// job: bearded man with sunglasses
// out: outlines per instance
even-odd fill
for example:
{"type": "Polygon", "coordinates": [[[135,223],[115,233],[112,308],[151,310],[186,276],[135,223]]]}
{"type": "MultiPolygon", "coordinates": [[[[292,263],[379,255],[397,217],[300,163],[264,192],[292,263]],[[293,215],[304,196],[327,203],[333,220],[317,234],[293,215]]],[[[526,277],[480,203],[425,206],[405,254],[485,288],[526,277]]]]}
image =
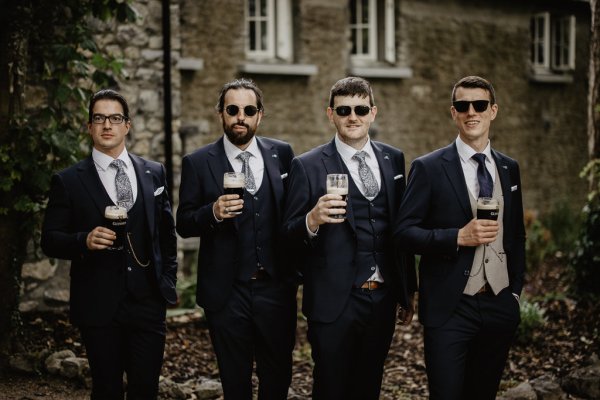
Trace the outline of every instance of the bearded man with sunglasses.
{"type": "Polygon", "coordinates": [[[519,298],[523,285],[525,265],[525,232],[523,220],[522,192],[519,167],[516,161],[491,148],[489,127],[499,112],[492,83],[480,77],[468,76],[458,81],[453,87],[451,113],[458,130],[458,138],[448,146],[416,159],[412,164],[406,192],[397,221],[395,235],[398,246],[421,255],[419,267],[419,320],[424,326],[425,357],[430,396],[434,400],[494,400],[513,338],[520,319],[519,298]],[[497,221],[475,218],[478,197],[496,198],[500,206],[497,221]]]}
{"type": "Polygon", "coordinates": [[[289,194],[286,202],[284,232],[301,260],[304,281],[303,298],[303,311],[308,319],[308,336],[314,361],[312,398],[316,400],[374,400],[379,398],[384,364],[395,328],[398,302],[402,307],[398,315],[401,323],[408,324],[413,316],[413,295],[416,289],[414,258],[398,253],[392,243],[392,222],[396,217],[405,187],[405,163],[403,153],[394,147],[370,140],[368,132],[377,112],[370,83],[362,78],[348,77],[335,83],[331,89],[327,116],[336,129],[334,140],[293,159],[290,175],[289,194]],[[326,194],[326,178],[328,174],[347,174],[349,183],[347,201],[337,194],[326,194]]]}
{"type": "Polygon", "coordinates": [[[252,374],[254,361],[259,382],[258,399],[286,399],[291,380],[292,352],[295,341],[297,284],[295,275],[288,273],[285,244],[279,240],[283,203],[287,190],[287,178],[291,161],[294,155],[290,145],[278,140],[255,136],[264,112],[262,92],[253,81],[241,78],[227,83],[222,87],[216,108],[225,134],[218,140],[184,157],[177,215],[177,232],[183,237],[200,237],[197,277],[197,304],[204,308],[212,342],[217,358],[225,399],[252,400],[252,374]],[[243,172],[245,176],[245,189],[242,199],[236,194],[224,194],[223,179],[225,172],[243,172]]]}

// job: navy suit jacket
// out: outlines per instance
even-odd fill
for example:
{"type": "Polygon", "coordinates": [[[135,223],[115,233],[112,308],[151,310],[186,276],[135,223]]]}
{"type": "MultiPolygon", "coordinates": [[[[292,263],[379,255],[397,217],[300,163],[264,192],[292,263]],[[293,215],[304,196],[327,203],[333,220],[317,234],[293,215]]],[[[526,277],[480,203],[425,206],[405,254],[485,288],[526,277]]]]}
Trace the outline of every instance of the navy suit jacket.
{"type": "MultiPolygon", "coordinates": [[[[351,199],[349,197],[345,222],[338,224],[324,224],[320,226],[316,237],[309,239],[305,219],[307,214],[317,203],[319,198],[326,193],[326,174],[346,172],[333,140],[294,159],[291,167],[288,199],[286,203],[284,218],[284,236],[295,246],[296,256],[301,258],[301,270],[304,282],[303,297],[303,312],[309,319],[319,322],[331,322],[339,316],[347,302],[352,289],[358,266],[354,262],[357,246],[355,225],[351,199]]],[[[408,306],[409,297],[416,289],[416,277],[413,257],[406,257],[395,250],[392,241],[392,223],[397,214],[405,187],[405,162],[403,153],[398,149],[382,143],[371,141],[382,175],[382,182],[385,186],[390,217],[390,228],[386,235],[385,253],[391,270],[382,271],[386,283],[403,306],[408,306]]]]}
{"type": "MultiPolygon", "coordinates": [[[[56,174],[52,178],[48,204],[42,229],[41,246],[45,254],[49,257],[71,260],[70,313],[74,324],[100,326],[109,322],[115,314],[124,289],[124,267],[122,255],[106,250],[88,250],[86,243],[87,234],[98,226],[104,226],[104,211],[106,206],[113,205],[99,177],[94,161],[91,156],[56,174]]],[[[165,168],[157,162],[149,161],[129,153],[141,191],[137,194],[143,201],[149,236],[152,240],[151,259],[160,292],[166,301],[172,304],[177,300],[176,290],[177,252],[175,229],[166,183],[165,168]]]]}
{"type": "MultiPolygon", "coordinates": [[[[412,164],[406,192],[396,224],[395,239],[400,247],[421,255],[419,266],[419,320],[426,326],[436,327],[442,325],[450,316],[458,303],[466,285],[472,265],[476,247],[457,247],[458,230],[474,218],[468,191],[456,145],[452,143],[448,146],[416,159],[412,164]]],[[[504,204],[503,231],[503,244],[506,255],[509,278],[509,287],[512,293],[521,294],[525,265],[525,232],[523,218],[522,196],[519,167],[516,161],[492,149],[492,155],[498,169],[504,204]]]]}
{"type": "MultiPolygon", "coordinates": [[[[217,198],[224,194],[223,185],[223,174],[232,170],[227,158],[222,138],[184,157],[182,161],[182,171],[177,219],[177,231],[183,238],[200,236],[197,277],[197,304],[211,311],[222,309],[230,295],[234,279],[238,274],[239,265],[236,248],[238,223],[236,217],[219,223],[215,220],[212,207],[217,198]]],[[[287,177],[291,161],[294,155],[290,145],[278,140],[261,137],[256,137],[257,143],[264,159],[265,171],[264,179],[268,179],[272,188],[276,219],[275,230],[280,229],[287,177]]],[[[284,278],[282,269],[267,271],[277,278],[284,278]]],[[[274,244],[279,259],[284,256],[281,244],[274,244]]],[[[276,263],[279,268],[283,261],[276,263]]]]}

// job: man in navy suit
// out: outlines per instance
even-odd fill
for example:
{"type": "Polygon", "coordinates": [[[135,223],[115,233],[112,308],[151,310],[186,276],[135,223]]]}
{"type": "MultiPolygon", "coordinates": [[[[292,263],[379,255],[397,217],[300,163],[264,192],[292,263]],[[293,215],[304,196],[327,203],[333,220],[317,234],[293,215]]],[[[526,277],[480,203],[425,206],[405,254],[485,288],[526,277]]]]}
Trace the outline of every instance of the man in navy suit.
{"type": "Polygon", "coordinates": [[[166,329],[166,303],[176,303],[177,297],[175,289],[177,264],[176,237],[166,183],[164,167],[158,163],[146,160],[127,152],[124,142],[131,126],[127,102],[120,94],[112,90],[100,90],[90,99],[88,130],[93,142],[92,156],[52,176],[50,195],[42,230],[41,246],[47,256],[71,260],[70,314],[72,322],[79,327],[91,369],[92,381],[92,399],[123,399],[123,372],[127,374],[127,399],[156,399],[164,349],[166,329]],[[121,205],[127,209],[126,237],[123,250],[108,249],[116,238],[114,231],[104,227],[105,208],[110,205],[121,205]]]}
{"type": "Polygon", "coordinates": [[[217,358],[225,399],[252,400],[252,373],[254,360],[259,381],[258,399],[286,399],[291,380],[292,354],[295,340],[297,283],[295,277],[284,268],[290,261],[285,258],[284,244],[279,239],[283,204],[286,193],[287,176],[293,155],[291,147],[282,141],[254,136],[264,113],[262,92],[252,80],[238,79],[224,84],[216,107],[225,134],[215,142],[183,157],[177,224],[177,232],[183,237],[200,236],[197,278],[197,304],[204,308],[212,342],[217,358]],[[242,199],[236,194],[224,194],[223,183],[224,172],[235,172],[245,174],[245,191],[242,199]]]}
{"type": "Polygon", "coordinates": [[[331,89],[327,114],[337,131],[333,140],[294,159],[290,174],[289,193],[285,209],[284,235],[296,248],[297,256],[303,258],[301,270],[304,278],[303,311],[308,319],[308,339],[311,344],[314,363],[313,399],[349,399],[366,400],[379,398],[384,364],[394,332],[398,302],[402,305],[399,316],[402,323],[410,323],[413,312],[412,300],[416,285],[415,260],[396,252],[392,242],[392,223],[397,215],[405,186],[405,164],[403,153],[394,147],[370,140],[368,130],[377,113],[370,84],[362,78],[350,77],[339,80],[331,89]],[[327,174],[348,174],[349,188],[347,202],[339,194],[326,194],[326,178],[327,174]]]}
{"type": "Polygon", "coordinates": [[[407,189],[397,221],[395,237],[399,246],[421,255],[419,267],[419,320],[424,326],[425,359],[431,400],[482,400],[495,398],[512,339],[520,320],[519,297],[522,289],[525,264],[525,236],[519,167],[516,161],[491,148],[489,137],[490,126],[498,111],[494,89],[490,82],[477,76],[469,76],[457,81],[452,92],[451,115],[458,129],[458,138],[448,146],[416,159],[412,164],[407,189]],[[478,197],[493,197],[500,203],[498,221],[475,218],[478,197]]]}

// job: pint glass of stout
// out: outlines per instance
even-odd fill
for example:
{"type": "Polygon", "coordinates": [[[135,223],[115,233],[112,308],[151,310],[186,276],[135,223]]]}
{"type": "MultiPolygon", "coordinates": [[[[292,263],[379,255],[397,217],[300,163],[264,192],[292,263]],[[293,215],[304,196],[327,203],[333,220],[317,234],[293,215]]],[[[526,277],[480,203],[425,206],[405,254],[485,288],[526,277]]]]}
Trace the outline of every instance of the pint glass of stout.
{"type": "MultiPolygon", "coordinates": [[[[245,184],[245,177],[243,173],[239,172],[226,172],[224,175],[224,182],[223,180],[224,192],[226,194],[237,194],[239,197],[239,199],[243,199],[245,184]]],[[[229,214],[237,215],[242,214],[243,208],[235,211],[228,211],[229,214]]]]}
{"type": "Polygon", "coordinates": [[[107,206],[105,209],[105,227],[114,231],[116,235],[116,239],[114,240],[113,245],[108,247],[108,250],[123,250],[124,246],[124,242],[126,233],[127,217],[127,212],[126,208],[118,206],[107,206]]]}
{"type": "Polygon", "coordinates": [[[477,219],[497,220],[499,213],[499,204],[498,200],[494,198],[484,197],[480,197],[477,201],[477,219]]]}
{"type": "MultiPolygon", "coordinates": [[[[341,195],[343,201],[347,201],[348,189],[348,174],[328,174],[327,177],[326,186],[327,194],[334,194],[341,195]]],[[[346,214],[336,214],[329,217],[339,219],[344,219],[346,214]]]]}

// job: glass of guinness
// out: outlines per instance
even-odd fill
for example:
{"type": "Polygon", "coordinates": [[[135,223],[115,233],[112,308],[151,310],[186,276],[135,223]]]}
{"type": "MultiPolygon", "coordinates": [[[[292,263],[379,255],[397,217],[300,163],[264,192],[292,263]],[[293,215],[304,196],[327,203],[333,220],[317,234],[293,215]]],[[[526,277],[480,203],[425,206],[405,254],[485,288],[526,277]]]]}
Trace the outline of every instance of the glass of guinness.
{"type": "MultiPolygon", "coordinates": [[[[224,175],[224,182],[223,180],[224,192],[226,194],[237,194],[239,197],[239,199],[243,199],[245,184],[245,175],[240,172],[226,172],[224,175]]],[[[228,213],[234,215],[238,215],[243,212],[243,208],[235,211],[228,211],[228,213]]]]}
{"type": "Polygon", "coordinates": [[[127,212],[126,208],[118,206],[107,206],[105,209],[105,227],[114,231],[116,235],[116,239],[114,240],[113,245],[106,248],[109,250],[123,250],[124,246],[124,241],[126,233],[127,217],[127,212]]]}
{"type": "MultiPolygon", "coordinates": [[[[342,196],[342,201],[347,201],[348,189],[348,174],[327,174],[326,186],[327,194],[336,194],[342,196]]],[[[340,219],[344,219],[346,214],[336,214],[334,215],[330,215],[331,218],[340,219]]]]}
{"type": "Polygon", "coordinates": [[[495,198],[484,197],[480,197],[477,201],[477,219],[497,220],[499,213],[499,201],[495,198]]]}

